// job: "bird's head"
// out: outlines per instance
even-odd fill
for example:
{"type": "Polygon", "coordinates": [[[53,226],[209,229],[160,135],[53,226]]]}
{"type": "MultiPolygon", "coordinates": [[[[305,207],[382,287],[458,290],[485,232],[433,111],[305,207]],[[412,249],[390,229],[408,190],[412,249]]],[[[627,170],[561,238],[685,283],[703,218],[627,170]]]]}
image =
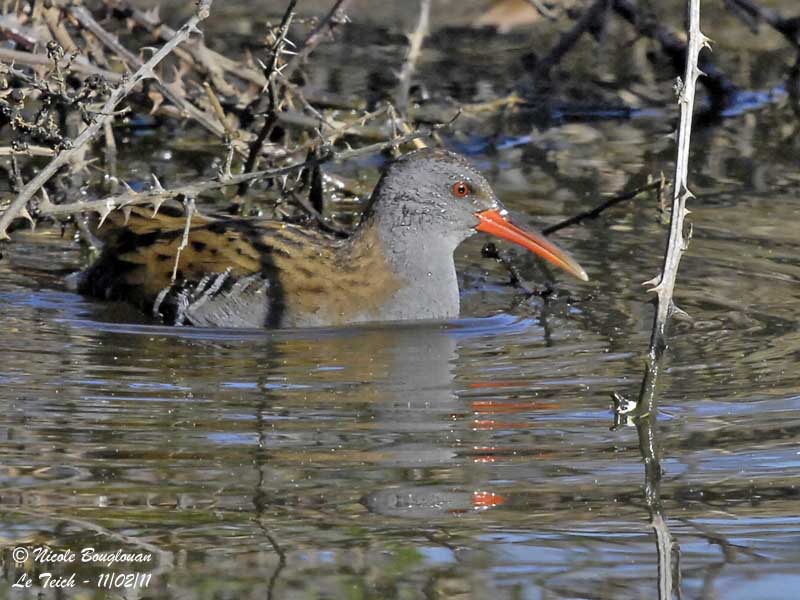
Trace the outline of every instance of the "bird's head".
{"type": "Polygon", "coordinates": [[[510,219],[507,211],[484,176],[472,165],[458,154],[438,149],[424,149],[406,154],[388,166],[373,195],[369,213],[380,217],[382,225],[391,229],[390,236],[439,236],[443,239],[454,240],[453,247],[476,232],[483,232],[520,245],[585,282],[588,278],[583,268],[566,252],[537,232],[517,226],[510,219]]]}

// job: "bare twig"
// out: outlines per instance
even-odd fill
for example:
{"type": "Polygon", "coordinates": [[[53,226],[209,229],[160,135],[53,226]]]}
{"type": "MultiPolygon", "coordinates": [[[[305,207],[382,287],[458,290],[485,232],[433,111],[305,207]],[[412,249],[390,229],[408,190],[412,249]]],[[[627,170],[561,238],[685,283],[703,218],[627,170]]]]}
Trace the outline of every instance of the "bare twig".
{"type": "Polygon", "coordinates": [[[543,229],[542,231],[545,235],[549,235],[565,228],[573,226],[586,220],[597,218],[602,212],[616,205],[633,199],[643,193],[654,190],[662,190],[665,185],[663,174],[660,179],[648,183],[628,191],[617,194],[609,198],[599,205],[592,209],[575,215],[556,224],[543,229]]]}
{"type": "Polygon", "coordinates": [[[186,217],[185,224],[181,241],[177,248],[173,270],[171,277],[171,283],[174,284],[177,278],[178,269],[181,253],[188,245],[191,226],[192,217],[195,211],[195,202],[193,198],[186,198],[184,201],[184,206],[186,217]]]}
{"type": "Polygon", "coordinates": [[[313,51],[324,39],[329,34],[340,24],[345,21],[344,14],[352,0],[336,0],[336,1],[329,13],[319,23],[298,48],[297,53],[289,62],[283,74],[287,79],[291,79],[292,74],[305,62],[313,51]]]}
{"type": "Polygon", "coordinates": [[[408,36],[409,40],[409,49],[403,66],[399,76],[399,82],[396,103],[397,109],[401,115],[406,115],[409,101],[409,97],[412,78],[420,55],[424,40],[428,33],[429,27],[429,23],[431,0],[420,0],[419,19],[416,27],[413,33],[408,36]]]}
{"type": "Polygon", "coordinates": [[[753,0],[725,0],[728,5],[749,17],[758,21],[763,21],[780,33],[791,43],[800,48],[800,19],[796,18],[785,18],[781,14],[774,10],[762,7],[753,0]]]}
{"type": "Polygon", "coordinates": [[[20,149],[8,146],[0,147],[0,157],[11,156],[52,156],[56,153],[53,149],[42,146],[34,146],[30,145],[20,149]]]}
{"type": "Polygon", "coordinates": [[[609,6],[610,0],[595,0],[584,12],[572,28],[563,34],[556,45],[536,65],[535,75],[538,77],[543,77],[547,75],[552,67],[559,63],[562,57],[567,54],[583,35],[586,32],[591,29],[594,25],[605,13],[609,6]]]}
{"type": "Polygon", "coordinates": [[[482,249],[482,257],[494,259],[508,271],[510,285],[519,289],[527,295],[543,295],[543,292],[531,284],[523,275],[518,265],[518,258],[515,253],[499,249],[493,242],[487,242],[482,249]]]}
{"type": "Polygon", "coordinates": [[[0,239],[8,239],[7,229],[11,222],[22,214],[28,203],[45,183],[63,166],[68,163],[83,150],[83,146],[96,136],[103,128],[106,121],[114,118],[116,106],[140,83],[145,79],[155,77],[153,69],[179,44],[193,33],[199,32],[197,25],[208,16],[213,0],[200,0],[197,12],[181,28],[176,36],[168,42],[131,76],[123,80],[119,86],[115,88],[97,116],[80,134],[72,143],[70,147],[62,150],[26,185],[16,198],[0,217],[0,239]]]}
{"type": "MultiPolygon", "coordinates": [[[[122,76],[117,73],[99,68],[89,63],[86,57],[79,55],[72,60],[62,59],[59,63],[66,71],[90,75],[99,75],[106,79],[109,83],[117,83],[122,80],[122,76]]],[[[5,64],[15,64],[33,66],[40,66],[49,67],[53,66],[53,60],[44,54],[37,54],[4,48],[0,48],[0,61],[5,64]]]]}

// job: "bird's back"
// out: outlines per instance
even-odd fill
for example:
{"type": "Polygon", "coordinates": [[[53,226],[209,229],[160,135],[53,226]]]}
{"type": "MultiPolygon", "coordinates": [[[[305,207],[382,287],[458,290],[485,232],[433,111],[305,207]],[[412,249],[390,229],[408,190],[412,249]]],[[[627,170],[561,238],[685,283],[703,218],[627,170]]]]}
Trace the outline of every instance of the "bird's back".
{"type": "Polygon", "coordinates": [[[78,275],[75,284],[81,293],[103,299],[129,302],[171,324],[188,324],[201,326],[256,327],[327,325],[370,319],[371,311],[378,315],[380,302],[397,289],[397,284],[388,272],[376,244],[367,239],[356,245],[309,228],[266,219],[216,218],[194,214],[183,248],[187,218],[179,205],[164,205],[154,217],[152,209],[133,207],[127,217],[120,211],[113,211],[98,232],[105,245],[98,260],[78,275]]]}

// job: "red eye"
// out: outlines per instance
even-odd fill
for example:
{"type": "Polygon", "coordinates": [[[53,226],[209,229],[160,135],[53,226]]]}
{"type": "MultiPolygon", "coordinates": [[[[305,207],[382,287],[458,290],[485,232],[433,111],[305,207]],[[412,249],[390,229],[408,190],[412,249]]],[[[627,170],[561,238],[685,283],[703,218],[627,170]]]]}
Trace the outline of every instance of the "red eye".
{"type": "Polygon", "coordinates": [[[463,198],[470,194],[471,190],[468,184],[463,181],[459,181],[454,184],[452,189],[453,193],[456,197],[463,198]]]}

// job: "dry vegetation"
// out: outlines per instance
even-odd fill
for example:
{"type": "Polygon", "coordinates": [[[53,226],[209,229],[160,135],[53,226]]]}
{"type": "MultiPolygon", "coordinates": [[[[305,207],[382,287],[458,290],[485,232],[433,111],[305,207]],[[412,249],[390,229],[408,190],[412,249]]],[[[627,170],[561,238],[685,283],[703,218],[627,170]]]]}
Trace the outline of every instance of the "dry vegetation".
{"type": "MultiPolygon", "coordinates": [[[[295,1],[289,2],[283,19],[268,29],[259,53],[234,60],[208,48],[198,28],[211,9],[211,1],[199,2],[196,14],[176,31],[161,22],[156,11],[145,12],[126,2],[101,2],[92,12],[80,2],[18,3],[0,17],[0,31],[15,43],[16,49],[0,49],[0,124],[12,195],[0,202],[0,236],[5,239],[22,218],[32,222],[51,218],[73,221],[86,233],[82,218],[97,213],[102,221],[111,211],[145,203],[157,208],[169,198],[188,202],[207,192],[226,189],[231,213],[249,211],[252,201],[275,217],[317,221],[320,226],[336,228],[322,218],[318,165],[413,142],[436,129],[414,130],[389,102],[368,112],[357,98],[309,97],[300,86],[302,68],[317,46],[343,24],[346,1],[337,2],[325,19],[301,21],[295,18],[295,1]],[[134,191],[117,177],[114,124],[127,122],[141,114],[162,117],[167,136],[170,120],[195,124],[225,148],[218,176],[165,189],[154,175],[149,190],[134,191]],[[252,182],[268,180],[265,205],[262,189],[256,198],[248,195],[252,182]],[[119,41],[123,38],[141,39],[144,45],[134,53],[119,41]],[[93,193],[88,199],[80,192],[88,187],[93,193]],[[295,199],[293,203],[276,205],[283,198],[295,199]]],[[[413,64],[408,60],[407,75],[401,79],[400,94],[407,98],[413,64]]]]}
{"type": "MultiPolygon", "coordinates": [[[[25,2],[17,0],[0,6],[0,34],[6,41],[0,52],[0,165],[10,183],[0,198],[0,240],[27,222],[54,220],[76,225],[93,244],[84,220],[138,204],[159,205],[170,198],[183,203],[213,191],[217,207],[223,193],[229,213],[255,213],[307,223],[340,232],[341,226],[326,216],[319,164],[388,149],[397,151],[420,145],[435,129],[461,115],[456,125],[476,114],[498,114],[524,102],[516,95],[472,106],[440,101],[421,107],[410,95],[416,65],[427,34],[431,2],[421,1],[416,28],[410,34],[405,64],[399,64],[393,98],[368,106],[364,98],[313,93],[304,87],[304,70],[321,43],[332,40],[345,25],[349,0],[331,1],[329,11],[318,18],[299,18],[295,1],[287,1],[283,18],[269,25],[264,33],[242,56],[227,56],[210,48],[199,30],[213,3],[201,1],[194,16],[176,31],[161,20],[158,10],[145,11],[123,0],[25,2]],[[156,118],[167,139],[178,123],[202,131],[210,145],[221,147],[217,177],[174,183],[166,190],[155,176],[134,192],[118,174],[115,128],[141,118],[156,118]]],[[[598,35],[610,18],[628,22],[639,36],[652,39],[680,73],[687,51],[681,36],[630,0],[598,0],[582,3],[526,2],[495,2],[486,14],[516,14],[522,4],[543,18],[567,17],[574,21],[553,47],[538,58],[534,74],[541,82],[585,34],[598,35]]],[[[728,0],[729,7],[750,22],[764,21],[797,45],[797,23],[748,0],[728,0]]],[[[699,66],[709,76],[701,80],[716,110],[724,108],[736,86],[706,56],[699,66]]],[[[357,196],[365,192],[341,181],[338,188],[357,196]]]]}

